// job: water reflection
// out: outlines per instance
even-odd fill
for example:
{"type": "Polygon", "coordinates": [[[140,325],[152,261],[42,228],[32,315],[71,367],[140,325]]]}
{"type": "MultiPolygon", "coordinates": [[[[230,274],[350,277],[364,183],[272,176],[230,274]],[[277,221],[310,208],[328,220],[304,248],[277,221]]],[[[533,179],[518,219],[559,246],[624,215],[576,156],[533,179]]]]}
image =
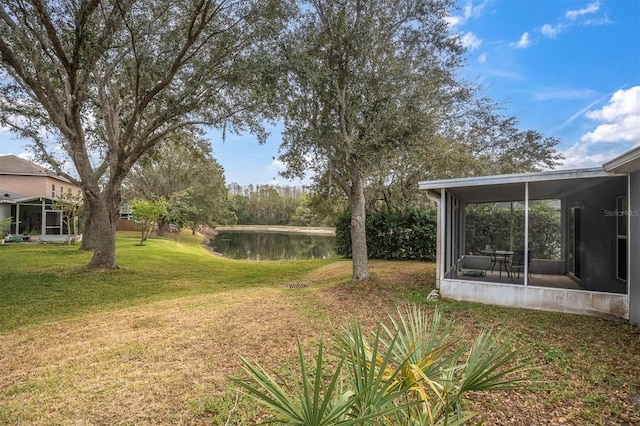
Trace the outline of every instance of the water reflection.
{"type": "Polygon", "coordinates": [[[314,235],[295,233],[248,231],[220,231],[210,243],[214,250],[228,257],[236,259],[265,260],[289,260],[327,258],[335,256],[334,247],[334,237],[326,235],[314,235]]]}

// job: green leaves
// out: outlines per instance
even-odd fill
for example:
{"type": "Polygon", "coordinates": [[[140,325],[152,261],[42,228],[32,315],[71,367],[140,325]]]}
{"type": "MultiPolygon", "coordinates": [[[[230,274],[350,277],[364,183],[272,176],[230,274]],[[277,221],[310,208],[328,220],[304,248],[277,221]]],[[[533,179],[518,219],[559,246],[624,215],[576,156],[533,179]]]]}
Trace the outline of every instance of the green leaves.
{"type": "Polygon", "coordinates": [[[444,321],[438,308],[431,315],[423,306],[411,305],[403,309],[399,308],[396,316],[390,317],[390,325],[379,324],[370,343],[358,322],[349,326],[334,339],[340,355],[337,362],[326,361],[322,340],[315,358],[315,370],[309,375],[300,340],[298,344],[300,368],[300,389],[269,373],[257,364],[242,358],[243,368],[252,380],[232,379],[251,396],[275,412],[274,422],[308,426],[335,425],[378,424],[395,419],[398,425],[459,425],[472,418],[475,414],[463,411],[464,394],[474,391],[510,390],[520,387],[526,379],[527,364],[518,364],[519,353],[511,349],[508,341],[488,330],[481,331],[471,348],[461,347],[452,322],[444,321]]]}
{"type": "Polygon", "coordinates": [[[301,344],[298,339],[298,345],[302,384],[302,389],[296,393],[290,389],[280,386],[276,378],[261,367],[242,357],[243,368],[254,380],[258,385],[258,387],[237,378],[231,378],[251,396],[278,413],[277,422],[292,425],[313,425],[317,426],[339,424],[349,424],[340,421],[351,404],[351,400],[354,395],[352,391],[339,392],[337,388],[341,373],[343,360],[339,361],[334,373],[330,376],[328,384],[323,381],[323,344],[321,340],[318,350],[313,378],[309,379],[307,372],[308,367],[304,357],[301,344]]]}
{"type": "Polygon", "coordinates": [[[166,215],[166,208],[167,204],[164,199],[156,199],[152,200],[133,200],[129,203],[132,210],[133,218],[141,225],[142,233],[140,245],[143,245],[144,242],[149,236],[153,227],[160,217],[166,215]]]}
{"type": "MultiPolygon", "coordinates": [[[[435,260],[436,232],[436,216],[434,210],[427,208],[409,208],[404,210],[384,210],[377,212],[368,212],[366,219],[366,234],[368,255],[370,259],[392,259],[397,260],[406,259],[435,260]]],[[[351,256],[350,213],[340,215],[336,225],[336,251],[341,255],[347,257],[351,256]]]]}

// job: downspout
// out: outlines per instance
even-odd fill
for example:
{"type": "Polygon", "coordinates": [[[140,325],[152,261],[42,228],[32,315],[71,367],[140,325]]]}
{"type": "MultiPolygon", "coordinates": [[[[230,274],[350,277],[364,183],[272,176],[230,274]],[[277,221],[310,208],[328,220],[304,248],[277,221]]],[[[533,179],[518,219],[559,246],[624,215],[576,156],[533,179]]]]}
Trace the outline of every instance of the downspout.
{"type": "Polygon", "coordinates": [[[525,287],[528,286],[529,259],[529,196],[529,187],[528,182],[525,182],[525,218],[524,249],[524,280],[523,282],[525,287]]]}
{"type": "MultiPolygon", "coordinates": [[[[631,179],[631,175],[629,172],[627,175],[627,230],[627,238],[626,240],[627,250],[626,269],[627,267],[626,282],[626,319],[630,320],[631,298],[631,284],[632,280],[631,255],[631,241],[635,237],[631,235],[631,223],[633,219],[637,219],[634,215],[630,214],[632,211],[631,196],[632,192],[631,179]]],[[[640,324],[635,324],[639,326],[640,324]]]]}
{"type": "Polygon", "coordinates": [[[436,288],[440,290],[440,284],[444,268],[443,267],[443,261],[444,261],[442,249],[443,249],[442,245],[443,231],[441,226],[444,222],[443,212],[441,212],[442,196],[438,197],[433,192],[427,192],[428,199],[436,204],[437,212],[437,221],[436,244],[436,288]]]}

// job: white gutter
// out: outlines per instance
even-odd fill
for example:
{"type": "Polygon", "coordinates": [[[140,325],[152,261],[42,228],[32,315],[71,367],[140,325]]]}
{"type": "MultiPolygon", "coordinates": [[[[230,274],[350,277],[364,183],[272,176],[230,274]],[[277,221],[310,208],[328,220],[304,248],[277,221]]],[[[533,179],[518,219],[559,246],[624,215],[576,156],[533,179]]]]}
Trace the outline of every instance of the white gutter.
{"type": "Polygon", "coordinates": [[[605,177],[613,175],[607,172],[600,167],[595,168],[568,170],[556,170],[541,172],[498,175],[482,176],[466,178],[450,179],[427,181],[418,182],[420,190],[477,186],[496,185],[517,183],[575,179],[582,178],[605,177]]]}

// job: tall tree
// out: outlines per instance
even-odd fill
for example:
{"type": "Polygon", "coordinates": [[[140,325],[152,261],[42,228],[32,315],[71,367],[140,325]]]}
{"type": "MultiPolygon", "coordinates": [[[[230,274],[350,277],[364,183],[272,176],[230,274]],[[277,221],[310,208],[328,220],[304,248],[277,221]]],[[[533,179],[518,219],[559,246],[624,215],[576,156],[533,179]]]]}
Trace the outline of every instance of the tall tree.
{"type": "Polygon", "coordinates": [[[115,246],[115,225],[121,200],[121,183],[131,168],[149,149],[174,132],[197,124],[222,125],[253,130],[262,138],[260,118],[253,114],[266,92],[261,88],[270,81],[266,70],[270,49],[262,36],[272,33],[273,18],[286,15],[277,1],[239,0],[194,0],[178,2],[167,0],[7,0],[0,3],[0,122],[32,141],[34,154],[72,182],[82,187],[85,206],[84,248],[94,249],[89,268],[116,269],[115,246]],[[64,165],[69,160],[75,169],[72,174],[64,165]]]}
{"type": "Polygon", "coordinates": [[[283,47],[290,69],[287,75],[286,117],[281,159],[288,165],[288,175],[301,175],[308,169],[338,185],[348,198],[352,214],[351,233],[353,269],[353,279],[367,279],[368,269],[365,224],[366,207],[365,190],[372,169],[401,157],[410,145],[422,143],[450,113],[450,104],[468,96],[470,91],[456,80],[455,72],[461,63],[463,50],[457,40],[449,32],[445,19],[453,2],[449,0],[409,0],[400,2],[392,0],[314,0],[302,4],[299,17],[283,47]]]}
{"type": "Polygon", "coordinates": [[[185,190],[202,171],[206,164],[211,163],[218,164],[212,156],[212,151],[209,142],[192,131],[183,130],[175,133],[148,151],[132,168],[123,182],[123,193],[129,198],[141,198],[149,200],[157,197],[161,197],[167,200],[175,193],[185,190]]]}

